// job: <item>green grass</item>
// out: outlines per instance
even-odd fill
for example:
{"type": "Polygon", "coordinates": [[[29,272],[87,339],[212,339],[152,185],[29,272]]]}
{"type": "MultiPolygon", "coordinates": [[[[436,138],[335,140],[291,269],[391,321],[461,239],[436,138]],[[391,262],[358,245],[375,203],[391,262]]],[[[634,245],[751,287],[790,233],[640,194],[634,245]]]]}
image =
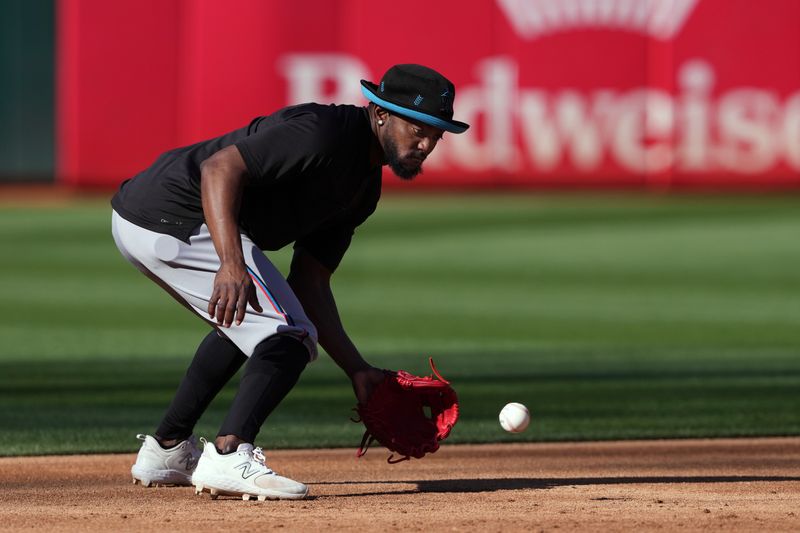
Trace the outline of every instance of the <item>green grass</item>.
{"type": "MultiPolygon", "coordinates": [[[[444,375],[453,381],[461,399],[462,417],[449,442],[529,441],[800,434],[800,197],[700,197],[629,195],[522,195],[388,196],[357,236],[333,283],[345,324],[366,357],[376,365],[427,374],[426,355],[433,355],[444,375]],[[521,435],[505,434],[496,421],[500,407],[511,400],[527,404],[534,415],[531,427],[521,435]]],[[[59,208],[2,208],[0,222],[0,455],[135,450],[134,433],[153,431],[206,327],[120,258],[110,236],[110,210],[106,203],[87,201],[59,208]]],[[[360,439],[360,426],[348,421],[354,402],[346,377],[323,355],[265,425],[258,442],[269,447],[355,446],[360,439]]],[[[212,437],[234,392],[235,382],[225,389],[200,423],[197,433],[212,437]]],[[[289,250],[269,255],[285,272],[289,250]]]]}

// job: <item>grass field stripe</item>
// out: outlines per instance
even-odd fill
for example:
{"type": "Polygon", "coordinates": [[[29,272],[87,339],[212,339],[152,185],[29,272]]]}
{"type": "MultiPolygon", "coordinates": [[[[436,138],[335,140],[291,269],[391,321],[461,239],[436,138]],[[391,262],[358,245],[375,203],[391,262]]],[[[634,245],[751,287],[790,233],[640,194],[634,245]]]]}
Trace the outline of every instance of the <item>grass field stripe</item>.
{"type": "Polygon", "coordinates": [[[291,319],[285,311],[260,277],[248,266],[247,269],[252,279],[267,297],[275,311],[286,319],[287,323],[292,323],[291,319]]]}
{"type": "MultiPolygon", "coordinates": [[[[348,334],[383,367],[404,361],[422,345],[446,378],[453,380],[463,403],[497,405],[464,415],[450,438],[454,443],[644,439],[800,435],[800,328],[798,324],[800,194],[725,195],[604,193],[539,194],[473,191],[432,196],[385,195],[335,283],[348,334]],[[533,413],[532,427],[512,437],[499,426],[498,409],[511,401],[525,403],[533,413]],[[480,383],[464,377],[482,375],[480,383]]],[[[45,207],[38,188],[29,200],[16,199],[0,212],[0,241],[7,252],[0,261],[0,299],[11,312],[0,323],[0,456],[123,451],[134,453],[142,443],[131,437],[160,418],[165,407],[153,398],[173,398],[176,384],[170,377],[186,373],[187,352],[199,339],[201,325],[148,283],[109,242],[107,200],[80,196],[45,207]],[[90,343],[77,318],[92,315],[90,343]]],[[[269,419],[270,445],[279,448],[348,447],[354,438],[335,421],[354,396],[349,387],[334,386],[342,371],[325,358],[281,406],[281,417],[269,419]],[[309,409],[307,398],[326,398],[309,409]]],[[[279,272],[269,269],[270,288],[294,318],[296,304],[279,272]]],[[[214,436],[219,429],[213,407],[198,423],[195,433],[214,436]]],[[[280,272],[290,270],[292,253],[291,245],[269,257],[280,272]]],[[[285,326],[262,295],[258,297],[273,326],[285,326]]],[[[431,372],[422,356],[414,368],[431,372]]],[[[310,327],[291,332],[299,339],[310,327]]],[[[210,286],[198,287],[200,299],[210,286]]]]}

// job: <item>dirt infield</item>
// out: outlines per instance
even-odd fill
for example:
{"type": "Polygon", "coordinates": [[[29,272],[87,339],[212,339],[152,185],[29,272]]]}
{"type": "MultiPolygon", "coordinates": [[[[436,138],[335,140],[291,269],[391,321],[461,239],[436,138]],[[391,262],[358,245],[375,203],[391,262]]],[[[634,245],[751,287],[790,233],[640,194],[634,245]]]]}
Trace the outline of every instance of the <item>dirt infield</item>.
{"type": "Polygon", "coordinates": [[[310,484],[312,496],[304,501],[245,502],[234,498],[195,496],[191,487],[144,488],[130,483],[129,469],[134,455],[65,456],[0,459],[0,530],[191,530],[195,531],[224,530],[431,530],[490,531],[655,530],[800,531],[800,438],[744,440],[639,441],[635,442],[448,446],[426,459],[387,465],[385,449],[373,448],[366,457],[356,461],[351,450],[275,451],[267,459],[278,472],[310,484]]]}

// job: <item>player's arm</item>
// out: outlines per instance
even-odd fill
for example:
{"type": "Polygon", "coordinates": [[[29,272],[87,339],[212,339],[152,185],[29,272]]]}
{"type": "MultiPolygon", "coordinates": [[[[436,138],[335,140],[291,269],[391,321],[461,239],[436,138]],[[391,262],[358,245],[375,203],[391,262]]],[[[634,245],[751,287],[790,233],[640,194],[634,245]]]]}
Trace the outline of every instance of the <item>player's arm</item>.
{"type": "Polygon", "coordinates": [[[238,326],[243,319],[248,301],[257,312],[262,311],[257,299],[255,288],[247,271],[243,255],[238,223],[241,198],[247,176],[247,167],[238,149],[234,146],[229,146],[215,153],[201,164],[201,197],[205,220],[221,264],[219,271],[216,275],[212,295],[207,309],[211,319],[216,319],[218,324],[228,328],[234,320],[238,326]]]}
{"type": "Polygon", "coordinates": [[[332,272],[303,248],[297,248],[294,253],[288,281],[311,321],[317,328],[319,343],[331,357],[351,379],[357,399],[361,403],[365,403],[374,386],[384,379],[384,373],[366,362],[344,330],[330,285],[332,272]]]}

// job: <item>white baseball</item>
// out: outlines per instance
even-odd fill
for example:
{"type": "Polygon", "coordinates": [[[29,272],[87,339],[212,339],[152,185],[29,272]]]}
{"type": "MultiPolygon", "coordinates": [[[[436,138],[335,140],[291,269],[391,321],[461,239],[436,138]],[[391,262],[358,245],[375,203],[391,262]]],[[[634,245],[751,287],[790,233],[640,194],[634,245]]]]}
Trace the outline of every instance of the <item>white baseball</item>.
{"type": "Polygon", "coordinates": [[[520,403],[509,403],[503,407],[499,415],[500,424],[504,430],[513,433],[518,433],[523,431],[528,427],[530,420],[530,414],[528,408],[524,405],[520,403]]]}

